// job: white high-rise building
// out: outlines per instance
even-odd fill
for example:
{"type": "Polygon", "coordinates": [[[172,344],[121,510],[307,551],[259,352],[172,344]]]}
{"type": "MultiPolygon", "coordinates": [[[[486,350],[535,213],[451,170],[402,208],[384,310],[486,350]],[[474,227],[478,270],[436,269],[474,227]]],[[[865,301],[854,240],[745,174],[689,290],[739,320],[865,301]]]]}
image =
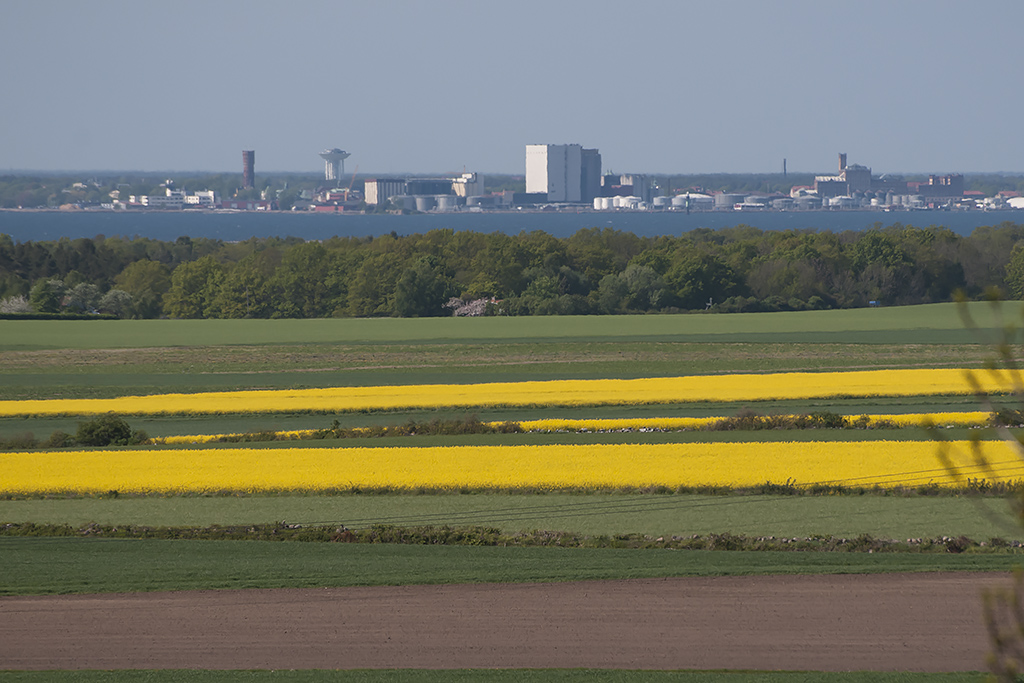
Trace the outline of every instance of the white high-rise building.
{"type": "Polygon", "coordinates": [[[549,202],[582,202],[582,146],[577,144],[565,145],[526,145],[526,193],[546,193],[549,202]]]}

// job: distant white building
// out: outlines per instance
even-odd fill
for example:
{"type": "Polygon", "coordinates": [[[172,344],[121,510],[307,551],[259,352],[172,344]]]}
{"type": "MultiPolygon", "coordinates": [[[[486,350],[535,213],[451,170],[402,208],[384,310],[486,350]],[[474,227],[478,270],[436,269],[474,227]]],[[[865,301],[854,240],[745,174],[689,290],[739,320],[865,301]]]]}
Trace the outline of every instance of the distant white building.
{"type": "Polygon", "coordinates": [[[582,202],[582,146],[577,144],[565,145],[526,145],[526,193],[545,193],[549,202],[582,202]]]}
{"type": "Polygon", "coordinates": [[[198,191],[192,194],[185,195],[184,199],[184,203],[189,206],[197,206],[207,208],[215,208],[220,202],[220,197],[215,191],[209,190],[204,191],[198,191]]]}
{"type": "Polygon", "coordinates": [[[385,204],[390,197],[402,195],[406,194],[407,182],[405,178],[377,178],[375,179],[369,179],[364,182],[364,193],[366,204],[373,205],[385,204]]]}
{"type": "Polygon", "coordinates": [[[188,194],[184,191],[167,188],[164,195],[131,195],[128,203],[156,209],[180,209],[190,207],[216,208],[220,202],[219,196],[215,191],[209,190],[196,192],[192,194],[188,194]]]}

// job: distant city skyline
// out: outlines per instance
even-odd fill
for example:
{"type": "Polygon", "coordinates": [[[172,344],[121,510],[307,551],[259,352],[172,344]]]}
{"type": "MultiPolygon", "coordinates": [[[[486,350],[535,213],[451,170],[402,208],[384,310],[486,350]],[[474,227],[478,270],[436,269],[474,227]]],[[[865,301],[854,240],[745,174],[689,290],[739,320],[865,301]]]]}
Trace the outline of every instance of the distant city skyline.
{"type": "Polygon", "coordinates": [[[820,173],[834,170],[837,151],[880,174],[1024,172],[1024,139],[1018,119],[1024,100],[1014,66],[1024,5],[1016,0],[987,0],[969,6],[949,0],[922,3],[867,0],[851,5],[804,0],[699,2],[652,0],[626,5],[608,0],[524,0],[511,4],[447,0],[370,3],[300,0],[285,7],[267,0],[182,0],[159,4],[112,0],[83,4],[44,0],[10,0],[0,27],[0,56],[8,65],[0,114],[0,171],[240,173],[240,151],[256,150],[255,173],[322,173],[321,151],[337,147],[351,154],[345,170],[361,175],[442,173],[525,174],[525,144],[576,144],[601,150],[604,172],[653,174],[778,173],[820,173]]]}

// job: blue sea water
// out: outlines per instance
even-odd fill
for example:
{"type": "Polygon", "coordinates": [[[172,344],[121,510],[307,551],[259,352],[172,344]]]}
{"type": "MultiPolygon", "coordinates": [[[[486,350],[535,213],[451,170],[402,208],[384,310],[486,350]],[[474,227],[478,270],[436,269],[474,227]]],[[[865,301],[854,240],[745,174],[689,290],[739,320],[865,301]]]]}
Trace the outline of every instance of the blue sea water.
{"type": "Polygon", "coordinates": [[[0,211],[0,234],[8,234],[17,242],[104,236],[145,237],[171,242],[181,236],[214,238],[232,242],[255,237],[297,237],[307,240],[321,240],[336,236],[377,236],[392,233],[407,235],[438,229],[516,234],[520,232],[540,230],[564,238],[581,229],[606,227],[643,236],[677,235],[699,228],[721,228],[745,224],[765,230],[811,229],[836,232],[868,229],[877,224],[887,226],[896,223],[920,227],[943,226],[965,236],[980,226],[994,226],[1006,221],[1024,223],[1024,209],[987,212],[914,211],[910,212],[847,211],[793,212],[705,212],[688,214],[677,212],[522,212],[389,215],[283,213],[99,212],[0,211]]]}

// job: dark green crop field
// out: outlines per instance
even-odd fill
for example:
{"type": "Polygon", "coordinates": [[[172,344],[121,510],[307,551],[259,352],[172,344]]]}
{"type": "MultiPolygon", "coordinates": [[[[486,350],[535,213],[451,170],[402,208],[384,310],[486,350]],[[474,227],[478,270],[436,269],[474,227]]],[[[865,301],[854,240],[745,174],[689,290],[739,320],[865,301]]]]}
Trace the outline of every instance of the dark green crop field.
{"type": "MultiPolygon", "coordinates": [[[[620,316],[553,316],[407,319],[389,318],[278,320],[0,321],[0,351],[58,349],[121,349],[237,345],[300,344],[354,344],[359,345],[496,343],[581,342],[609,341],[630,342],[710,342],[916,344],[978,343],[973,333],[964,328],[955,303],[900,307],[769,313],[620,316]]],[[[981,328],[991,330],[1000,324],[991,307],[983,303],[972,303],[968,308],[981,328]]],[[[1007,319],[1020,319],[1020,303],[1004,304],[1007,319]]]]}
{"type": "Polygon", "coordinates": [[[355,530],[378,524],[413,526],[445,524],[495,527],[509,533],[546,529],[593,536],[638,533],[649,537],[718,533],[760,537],[776,537],[821,535],[852,538],[867,532],[877,538],[905,539],[967,536],[980,541],[995,537],[1024,540],[1024,531],[1017,524],[1008,501],[998,497],[979,498],[945,495],[744,495],[649,494],[601,493],[579,494],[550,493],[530,495],[453,493],[441,495],[348,494],[333,496],[303,496],[143,497],[0,500],[0,523],[34,522],[82,526],[88,524],[193,527],[281,523],[308,525],[342,525],[355,530]]]}
{"type": "Polygon", "coordinates": [[[247,541],[182,541],[62,538],[0,538],[0,595],[257,588],[501,582],[541,582],[609,579],[770,574],[833,574],[932,571],[970,571],[1007,572],[1020,562],[1020,556],[1009,554],[956,554],[728,551],[695,551],[616,549],[445,546],[247,541]]]}

